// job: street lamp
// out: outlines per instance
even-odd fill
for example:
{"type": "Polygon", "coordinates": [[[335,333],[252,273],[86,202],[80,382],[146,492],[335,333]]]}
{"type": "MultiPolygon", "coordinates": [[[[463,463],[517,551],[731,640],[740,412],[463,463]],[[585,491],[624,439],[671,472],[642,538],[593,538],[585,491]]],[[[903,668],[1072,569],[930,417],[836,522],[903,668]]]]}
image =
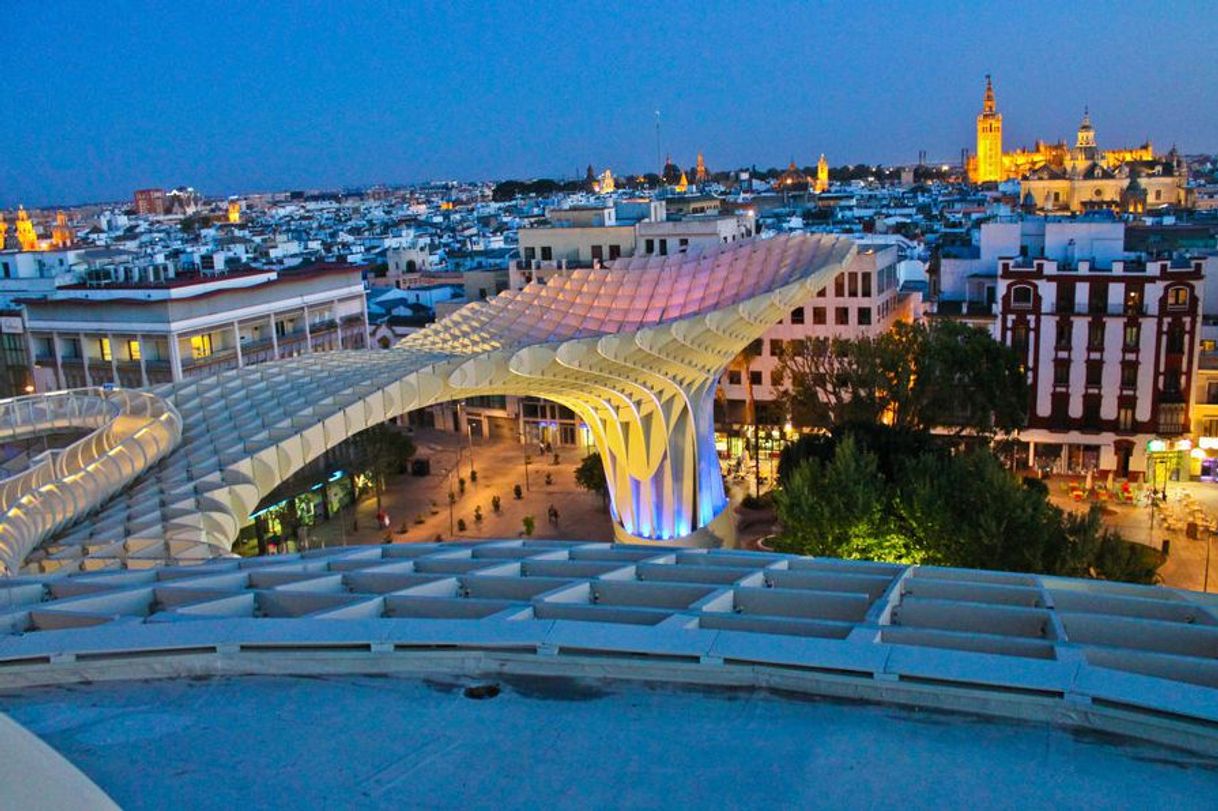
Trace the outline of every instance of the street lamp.
{"type": "Polygon", "coordinates": [[[472,425],[469,421],[468,409],[463,400],[461,404],[466,410],[465,417],[465,426],[468,442],[470,462],[471,484],[476,476],[475,469],[474,454],[472,438],[472,425]]]}

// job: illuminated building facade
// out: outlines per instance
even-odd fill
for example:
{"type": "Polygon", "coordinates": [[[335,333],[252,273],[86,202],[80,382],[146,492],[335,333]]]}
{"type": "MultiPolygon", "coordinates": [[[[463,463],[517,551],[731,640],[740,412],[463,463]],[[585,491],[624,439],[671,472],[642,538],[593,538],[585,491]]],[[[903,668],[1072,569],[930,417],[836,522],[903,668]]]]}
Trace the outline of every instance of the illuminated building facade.
{"type": "Polygon", "coordinates": [[[16,236],[21,250],[28,251],[38,250],[39,242],[34,225],[28,213],[23,207],[19,207],[16,222],[16,236]]]}
{"type": "Polygon", "coordinates": [[[967,173],[972,183],[987,183],[1026,178],[1041,170],[1061,173],[1066,176],[1081,175],[1093,164],[1098,166],[1100,171],[1114,173],[1122,167],[1156,161],[1150,141],[1138,147],[1099,151],[1088,111],[1078,131],[1075,146],[1072,150],[1063,140],[1053,144],[1037,139],[1033,149],[1020,148],[1009,152],[1003,150],[1003,116],[997,109],[991,77],[987,75],[982,111],[976,118],[976,153],[968,158],[967,173]]]}
{"type": "Polygon", "coordinates": [[[1002,115],[997,112],[991,77],[987,74],[985,92],[982,111],[976,118],[976,155],[971,160],[969,167],[970,178],[974,183],[997,182],[1006,179],[1003,163],[1002,134],[1002,115]]]}
{"type": "Polygon", "coordinates": [[[1018,433],[1026,447],[1028,465],[1073,473],[1112,473],[1119,477],[1144,476],[1161,487],[1166,476],[1188,477],[1189,463],[1190,402],[1198,363],[1199,333],[1206,264],[1205,259],[1146,259],[1123,251],[1124,222],[1066,220],[1046,223],[1043,249],[1030,256],[1008,255],[998,260],[997,289],[999,315],[995,333],[1022,358],[1031,390],[1027,427],[1018,433]]]}
{"type": "Polygon", "coordinates": [[[826,156],[822,152],[817,164],[817,173],[814,191],[819,194],[827,191],[829,187],[829,168],[826,156]]]}
{"type": "Polygon", "coordinates": [[[42,373],[64,389],[110,384],[125,387],[140,387],[199,378],[268,361],[331,350],[364,348],[367,334],[366,305],[358,267],[330,266],[278,272],[270,270],[240,271],[213,277],[178,278],[67,285],[44,297],[26,300],[28,353],[42,373]]]}

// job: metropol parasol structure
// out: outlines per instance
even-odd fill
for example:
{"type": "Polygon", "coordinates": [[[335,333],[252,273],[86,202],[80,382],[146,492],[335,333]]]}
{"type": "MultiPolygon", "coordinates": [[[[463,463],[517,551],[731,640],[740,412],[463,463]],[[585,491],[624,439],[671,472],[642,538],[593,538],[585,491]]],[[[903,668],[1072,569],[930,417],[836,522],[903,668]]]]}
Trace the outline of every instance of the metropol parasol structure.
{"type": "Polygon", "coordinates": [[[38,456],[30,468],[0,483],[0,569],[6,572],[108,568],[190,562],[225,555],[260,500],[303,465],[368,427],[415,409],[450,400],[492,394],[541,396],[567,406],[586,423],[604,462],[618,541],[718,547],[734,533],[713,441],[713,400],[719,376],[736,353],[809,298],[849,261],[855,248],[847,238],[805,234],[735,243],[700,252],[621,259],[604,269],[577,269],[467,307],[383,352],[351,351],[301,356],[139,391],[73,390],[0,402],[0,439],[16,439],[55,430],[84,428],[86,435],[68,447],[38,456]]]}

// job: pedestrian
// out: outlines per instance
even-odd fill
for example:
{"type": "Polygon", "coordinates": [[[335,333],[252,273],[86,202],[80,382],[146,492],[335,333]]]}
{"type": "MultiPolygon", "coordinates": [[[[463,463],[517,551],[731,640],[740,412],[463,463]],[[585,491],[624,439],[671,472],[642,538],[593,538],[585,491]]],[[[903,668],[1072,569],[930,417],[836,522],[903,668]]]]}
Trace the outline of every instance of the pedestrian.
{"type": "Polygon", "coordinates": [[[551,504],[548,510],[548,514],[549,522],[557,527],[558,522],[559,514],[555,506],[551,504]]]}

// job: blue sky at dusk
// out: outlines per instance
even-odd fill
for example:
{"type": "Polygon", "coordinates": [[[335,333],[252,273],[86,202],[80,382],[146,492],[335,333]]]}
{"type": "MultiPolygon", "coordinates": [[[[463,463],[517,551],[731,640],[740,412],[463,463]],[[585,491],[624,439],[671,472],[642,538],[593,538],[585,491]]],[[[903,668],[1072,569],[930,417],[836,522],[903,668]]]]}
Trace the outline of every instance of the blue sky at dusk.
{"type": "Polygon", "coordinates": [[[746,165],[811,164],[824,151],[832,164],[913,162],[921,148],[934,160],[955,159],[970,145],[986,72],[993,73],[1008,146],[1072,136],[1085,103],[1090,106],[1101,147],[1138,144],[1148,136],[1164,149],[1174,143],[1186,151],[1218,151],[1218,11],[1212,3],[741,3],[395,3],[349,2],[143,3],[39,3],[26,6],[0,54],[7,89],[0,97],[0,204],[33,206],[128,198],[133,188],[192,184],[208,195],[448,178],[480,179],[571,175],[589,163],[619,171],[654,171],[656,158],[654,110],[661,110],[663,150],[687,166],[701,149],[711,170],[746,165]]]}

